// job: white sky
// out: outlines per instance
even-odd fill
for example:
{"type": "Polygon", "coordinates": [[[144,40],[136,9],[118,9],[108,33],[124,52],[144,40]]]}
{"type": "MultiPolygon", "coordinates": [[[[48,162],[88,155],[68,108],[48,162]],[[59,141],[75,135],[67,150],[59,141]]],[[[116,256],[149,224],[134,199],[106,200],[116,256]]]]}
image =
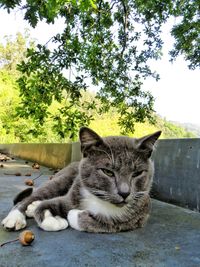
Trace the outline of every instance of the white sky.
{"type": "MultiPolygon", "coordinates": [[[[169,24],[163,27],[163,38],[165,43],[164,50],[164,56],[162,60],[157,62],[152,62],[151,66],[160,74],[161,79],[157,82],[152,79],[145,80],[145,88],[151,91],[156,100],[154,107],[156,112],[167,119],[175,121],[199,124],[200,125],[200,69],[192,71],[187,68],[187,64],[181,56],[172,65],[169,61],[169,57],[167,52],[171,47],[173,40],[169,33],[169,24]]],[[[18,31],[23,33],[25,28],[30,28],[31,37],[36,39],[45,44],[49,39],[49,38],[63,29],[63,24],[61,20],[56,24],[50,26],[40,22],[36,28],[37,29],[33,29],[23,20],[23,16],[20,11],[9,14],[4,10],[0,10],[0,43],[4,35],[15,35],[18,31]]]]}

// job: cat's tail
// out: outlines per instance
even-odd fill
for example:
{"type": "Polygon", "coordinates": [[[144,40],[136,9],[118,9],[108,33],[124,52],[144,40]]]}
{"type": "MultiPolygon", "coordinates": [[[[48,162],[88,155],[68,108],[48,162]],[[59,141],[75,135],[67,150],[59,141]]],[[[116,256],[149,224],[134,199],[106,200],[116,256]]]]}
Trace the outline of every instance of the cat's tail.
{"type": "Polygon", "coordinates": [[[22,191],[18,194],[17,194],[13,200],[14,205],[15,205],[19,202],[20,202],[25,198],[31,195],[33,191],[33,188],[26,188],[26,189],[22,191]]]}

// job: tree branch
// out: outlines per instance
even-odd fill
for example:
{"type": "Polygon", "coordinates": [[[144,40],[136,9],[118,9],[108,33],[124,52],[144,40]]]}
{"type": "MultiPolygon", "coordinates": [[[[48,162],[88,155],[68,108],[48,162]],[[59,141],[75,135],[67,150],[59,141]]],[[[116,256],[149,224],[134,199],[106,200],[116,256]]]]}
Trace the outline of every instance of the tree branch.
{"type": "Polygon", "coordinates": [[[123,7],[124,17],[123,22],[124,34],[124,38],[123,47],[121,53],[121,57],[122,57],[126,48],[127,44],[127,29],[128,15],[127,8],[123,0],[121,2],[123,7]]]}

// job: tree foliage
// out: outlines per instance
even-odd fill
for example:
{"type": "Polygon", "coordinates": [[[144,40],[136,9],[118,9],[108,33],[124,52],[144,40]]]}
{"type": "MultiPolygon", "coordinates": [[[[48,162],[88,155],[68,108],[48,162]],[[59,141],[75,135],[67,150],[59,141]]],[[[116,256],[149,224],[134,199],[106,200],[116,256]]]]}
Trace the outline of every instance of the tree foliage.
{"type": "Polygon", "coordinates": [[[88,124],[92,118],[90,111],[98,108],[98,112],[106,112],[111,107],[115,108],[119,115],[119,123],[126,133],[134,130],[134,124],[138,122],[144,122],[146,118],[152,120],[153,98],[150,93],[142,90],[142,81],[148,77],[159,78],[158,74],[151,70],[148,64],[149,59],[159,59],[162,54],[161,26],[171,15],[177,17],[179,22],[173,26],[172,34],[175,38],[174,48],[171,52],[172,59],[182,53],[190,63],[189,68],[199,67],[200,58],[199,39],[199,1],[185,0],[166,0],[162,1],[152,0],[115,0],[111,1],[99,0],[38,1],[29,0],[23,6],[20,0],[11,1],[3,0],[0,5],[10,10],[17,7],[24,10],[24,17],[34,28],[39,20],[45,19],[47,23],[53,23],[57,17],[64,17],[66,26],[63,32],[53,36],[47,45],[38,44],[35,48],[29,48],[27,52],[27,59],[23,61],[18,68],[22,75],[18,80],[21,92],[22,105],[17,111],[25,118],[32,117],[38,125],[43,124],[49,115],[49,107],[55,99],[60,103],[66,100],[66,105],[51,115],[55,122],[54,128],[62,137],[67,135],[73,138],[79,127],[84,124],[88,124]],[[94,86],[98,89],[97,98],[101,101],[101,105],[97,106],[96,101],[81,103],[81,92],[89,86],[94,86]],[[50,43],[54,45],[53,49],[50,43]]]}
{"type": "Polygon", "coordinates": [[[161,23],[166,22],[169,17],[172,16],[175,18],[174,23],[171,30],[171,34],[174,38],[174,46],[170,53],[171,57],[171,61],[175,60],[179,55],[183,55],[186,61],[188,61],[188,67],[191,69],[200,68],[200,0],[174,0],[154,1],[136,0],[138,8],[140,13],[144,14],[146,20],[159,19],[161,23]]]}
{"type": "Polygon", "coordinates": [[[5,36],[0,44],[0,68],[4,68],[3,69],[8,71],[8,73],[9,73],[16,77],[19,76],[19,72],[17,70],[17,66],[21,61],[26,59],[26,55],[27,47],[34,47],[34,42],[35,41],[30,38],[28,30],[25,30],[24,34],[18,32],[15,36],[5,36]]]}
{"type": "Polygon", "coordinates": [[[47,129],[53,127],[53,123],[49,120],[43,125],[37,123],[31,118],[20,118],[17,111],[20,105],[20,93],[19,86],[16,82],[16,79],[19,78],[19,73],[16,68],[20,60],[25,60],[26,56],[26,52],[27,46],[35,46],[29,35],[27,31],[24,34],[18,33],[14,36],[6,36],[0,45],[0,93],[0,142],[26,142],[31,141],[44,142],[47,138],[47,134],[48,132],[48,141],[62,141],[51,130],[49,134],[47,129]]]}
{"type": "MultiPolygon", "coordinates": [[[[0,70],[0,104],[1,102],[0,111],[0,143],[6,143],[27,142],[32,143],[37,142],[66,142],[70,140],[59,136],[59,135],[51,130],[54,126],[54,121],[49,117],[46,121],[43,126],[34,124],[36,123],[30,118],[26,119],[17,117],[15,108],[20,104],[19,88],[15,81],[14,77],[10,74],[8,70],[0,70]]],[[[136,123],[136,130],[134,134],[136,136],[142,136],[158,130],[162,130],[162,137],[167,138],[195,137],[195,134],[190,133],[182,128],[177,126],[158,117],[156,117],[156,124],[154,125],[145,122],[144,124],[136,123]]],[[[91,127],[103,136],[112,135],[112,134],[119,135],[120,133],[120,126],[117,124],[119,115],[117,113],[115,109],[111,109],[108,113],[100,115],[91,110],[90,113],[94,116],[94,120],[88,125],[91,127]]],[[[54,101],[50,109],[50,113],[55,113],[58,108],[62,109],[65,105],[65,103],[60,105],[54,101]]],[[[83,102],[91,101],[95,97],[87,92],[83,96],[81,100],[83,102]]],[[[74,132],[73,140],[77,140],[75,136],[77,132],[74,132]]]]}

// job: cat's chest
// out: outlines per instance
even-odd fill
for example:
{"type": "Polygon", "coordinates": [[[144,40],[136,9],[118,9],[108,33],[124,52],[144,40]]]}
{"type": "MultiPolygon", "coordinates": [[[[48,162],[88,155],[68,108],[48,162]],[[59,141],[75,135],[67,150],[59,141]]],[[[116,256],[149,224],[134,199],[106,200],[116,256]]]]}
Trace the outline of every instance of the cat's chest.
{"type": "Polygon", "coordinates": [[[109,202],[102,200],[89,192],[87,189],[82,189],[81,192],[82,197],[81,204],[81,208],[89,211],[93,214],[96,215],[100,215],[104,216],[108,218],[120,217],[127,212],[125,207],[118,207],[115,205],[109,202]]]}

